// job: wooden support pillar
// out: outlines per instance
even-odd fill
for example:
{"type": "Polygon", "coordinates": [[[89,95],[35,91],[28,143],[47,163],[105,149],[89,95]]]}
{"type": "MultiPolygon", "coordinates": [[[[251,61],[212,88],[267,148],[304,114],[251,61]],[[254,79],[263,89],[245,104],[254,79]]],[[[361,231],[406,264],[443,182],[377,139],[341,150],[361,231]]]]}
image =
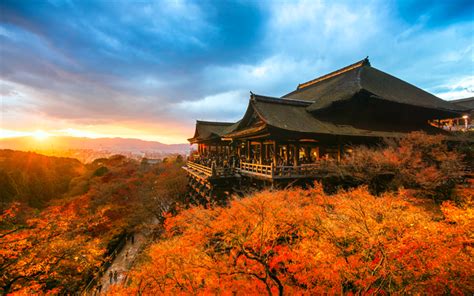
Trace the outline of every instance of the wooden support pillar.
{"type": "Polygon", "coordinates": [[[299,164],[299,144],[295,144],[294,147],[293,152],[294,150],[293,161],[294,166],[298,166],[299,164]]]}
{"type": "Polygon", "coordinates": [[[284,155],[285,163],[287,164],[289,160],[289,145],[287,144],[283,145],[285,146],[285,151],[284,155]]]}
{"type": "Polygon", "coordinates": [[[251,152],[251,145],[250,141],[247,140],[247,162],[250,162],[251,152]]]}
{"type": "Polygon", "coordinates": [[[337,161],[340,162],[341,160],[342,152],[341,154],[342,145],[340,144],[338,144],[338,149],[337,153],[338,151],[337,157],[337,161]]]}
{"type": "Polygon", "coordinates": [[[311,148],[310,146],[306,146],[305,149],[305,156],[307,161],[310,162],[311,162],[311,148]]]}
{"type": "Polygon", "coordinates": [[[265,146],[265,161],[268,161],[270,158],[270,145],[268,144],[266,145],[265,146]]]}
{"type": "Polygon", "coordinates": [[[259,144],[259,164],[263,164],[263,144],[261,141],[259,144]]]}
{"type": "Polygon", "coordinates": [[[274,166],[277,166],[277,153],[278,153],[277,149],[278,147],[276,141],[274,141],[273,144],[273,152],[272,161],[274,166]]]}

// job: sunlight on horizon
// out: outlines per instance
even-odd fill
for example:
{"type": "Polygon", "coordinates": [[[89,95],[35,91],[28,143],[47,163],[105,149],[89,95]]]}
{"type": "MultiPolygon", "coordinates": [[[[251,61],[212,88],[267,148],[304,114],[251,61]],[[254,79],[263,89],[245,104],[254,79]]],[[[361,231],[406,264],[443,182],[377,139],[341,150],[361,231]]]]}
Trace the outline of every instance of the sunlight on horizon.
{"type": "Polygon", "coordinates": [[[48,133],[42,130],[36,130],[32,135],[34,139],[38,140],[39,141],[43,141],[48,139],[51,135],[48,133]]]}
{"type": "Polygon", "coordinates": [[[63,137],[86,138],[92,139],[107,138],[113,138],[136,139],[147,141],[155,141],[166,144],[179,144],[186,143],[186,140],[181,140],[181,137],[158,137],[155,135],[116,134],[115,133],[111,134],[101,133],[70,128],[55,130],[50,130],[40,129],[32,131],[19,131],[3,129],[0,129],[0,140],[13,139],[13,138],[30,137],[39,142],[44,142],[53,137],[63,137]]]}

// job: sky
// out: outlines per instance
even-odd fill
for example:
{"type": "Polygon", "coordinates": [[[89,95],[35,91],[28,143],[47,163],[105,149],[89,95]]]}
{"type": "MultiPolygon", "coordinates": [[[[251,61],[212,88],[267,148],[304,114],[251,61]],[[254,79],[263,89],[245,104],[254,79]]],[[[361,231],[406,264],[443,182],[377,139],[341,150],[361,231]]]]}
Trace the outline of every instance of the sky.
{"type": "Polygon", "coordinates": [[[18,136],[36,133],[93,137],[129,137],[171,143],[183,143],[193,135],[195,120],[237,121],[243,115],[248,103],[250,91],[259,94],[279,97],[295,89],[298,84],[358,61],[368,56],[373,67],[393,75],[447,100],[474,96],[474,1],[369,1],[160,1],[22,0],[1,0],[0,5],[0,137],[18,136]]]}

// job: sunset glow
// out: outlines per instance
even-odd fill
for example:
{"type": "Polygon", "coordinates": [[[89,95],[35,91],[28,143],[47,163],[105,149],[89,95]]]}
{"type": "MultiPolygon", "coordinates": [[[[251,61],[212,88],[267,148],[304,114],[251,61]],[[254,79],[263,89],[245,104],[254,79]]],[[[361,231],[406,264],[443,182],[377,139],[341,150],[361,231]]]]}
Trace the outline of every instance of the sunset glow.
{"type": "MultiPolygon", "coordinates": [[[[0,140],[4,139],[26,137],[30,137],[39,142],[43,142],[48,141],[50,137],[65,137],[88,138],[94,139],[103,138],[134,138],[149,141],[156,141],[167,144],[182,143],[182,136],[179,134],[166,136],[166,134],[158,135],[155,132],[162,129],[160,128],[154,129],[149,127],[145,127],[142,129],[132,129],[119,126],[105,126],[97,128],[100,132],[90,128],[86,129],[67,128],[65,129],[55,129],[23,130],[19,131],[3,129],[0,129],[0,140]]],[[[174,130],[178,131],[178,128],[174,129],[171,126],[167,131],[167,133],[174,130]]],[[[180,133],[186,133],[181,130],[180,133]]]]}
{"type": "Polygon", "coordinates": [[[218,1],[212,5],[198,1],[153,1],[144,8],[131,1],[104,1],[100,4],[88,1],[33,1],[31,8],[22,1],[1,1],[0,37],[2,41],[0,79],[2,105],[0,127],[10,132],[0,133],[0,138],[32,135],[38,128],[51,135],[96,138],[110,137],[135,138],[172,144],[185,142],[194,131],[195,120],[220,121],[237,121],[247,106],[249,91],[271,95],[281,95],[283,90],[293,89],[299,83],[339,68],[368,55],[377,67],[448,100],[472,96],[474,91],[472,75],[472,4],[443,1],[434,2],[390,1],[362,2],[355,6],[349,1],[340,3],[331,1],[273,1],[263,5],[258,1],[218,1]],[[420,75],[420,69],[427,69],[432,65],[437,65],[429,75],[420,75]],[[374,40],[387,46],[373,46],[374,40]]]}
{"type": "Polygon", "coordinates": [[[39,141],[43,141],[49,138],[50,136],[50,134],[42,130],[36,130],[32,135],[35,139],[39,141]]]}

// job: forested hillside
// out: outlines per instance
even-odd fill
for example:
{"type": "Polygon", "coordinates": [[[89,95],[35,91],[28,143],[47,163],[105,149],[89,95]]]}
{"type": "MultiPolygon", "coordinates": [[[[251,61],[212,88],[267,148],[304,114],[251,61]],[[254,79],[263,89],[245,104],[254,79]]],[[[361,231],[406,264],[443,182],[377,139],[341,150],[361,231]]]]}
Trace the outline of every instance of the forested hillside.
{"type": "Polygon", "coordinates": [[[181,163],[174,160],[155,165],[146,165],[119,155],[104,159],[98,159],[90,164],[84,165],[73,159],[54,158],[31,153],[4,151],[2,157],[3,174],[8,175],[8,192],[3,185],[1,190],[7,192],[8,198],[3,201],[3,209],[0,216],[0,294],[15,292],[28,294],[41,292],[68,293],[79,292],[98,271],[100,266],[109,260],[109,256],[123,236],[146,223],[162,219],[163,213],[168,211],[185,196],[185,177],[180,169],[181,163]]]}
{"type": "Polygon", "coordinates": [[[59,197],[68,191],[71,180],[82,175],[85,170],[84,165],[75,159],[69,158],[50,157],[32,152],[24,152],[9,150],[0,150],[0,199],[2,210],[10,201],[18,201],[26,204],[32,207],[39,208],[45,205],[48,201],[59,197]]]}

